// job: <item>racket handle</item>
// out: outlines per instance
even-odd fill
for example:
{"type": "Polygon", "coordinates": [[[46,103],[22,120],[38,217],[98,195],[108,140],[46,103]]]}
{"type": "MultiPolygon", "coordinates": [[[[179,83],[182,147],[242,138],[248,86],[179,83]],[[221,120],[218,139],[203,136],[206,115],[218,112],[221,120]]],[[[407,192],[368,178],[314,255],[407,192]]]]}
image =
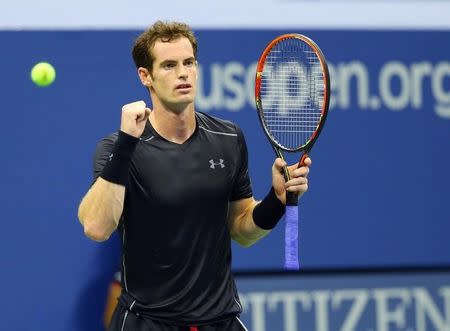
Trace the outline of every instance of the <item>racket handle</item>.
{"type": "MultiPolygon", "coordinates": [[[[286,219],[285,236],[285,270],[299,270],[298,246],[299,228],[298,203],[298,196],[291,192],[286,192],[286,214],[285,221],[286,219]]],[[[300,159],[298,163],[298,168],[305,165],[305,160],[309,155],[305,152],[300,159]]]]}
{"type": "Polygon", "coordinates": [[[298,205],[293,206],[287,205],[286,208],[286,214],[285,219],[286,223],[285,232],[285,264],[284,266],[286,270],[299,270],[298,249],[298,205]]]}

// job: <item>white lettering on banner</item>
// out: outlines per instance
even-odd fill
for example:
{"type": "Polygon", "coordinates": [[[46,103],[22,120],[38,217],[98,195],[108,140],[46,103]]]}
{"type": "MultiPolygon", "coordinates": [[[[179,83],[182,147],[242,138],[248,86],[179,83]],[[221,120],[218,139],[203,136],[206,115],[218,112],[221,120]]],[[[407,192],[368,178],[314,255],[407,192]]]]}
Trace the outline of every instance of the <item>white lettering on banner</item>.
{"type": "Polygon", "coordinates": [[[247,312],[249,305],[251,308],[252,323],[254,330],[265,331],[265,312],[266,292],[252,292],[245,296],[240,296],[240,300],[243,306],[243,310],[247,312]]]}
{"type": "Polygon", "coordinates": [[[426,318],[427,316],[434,326],[434,330],[445,331],[450,331],[450,288],[446,287],[440,289],[440,293],[444,298],[445,311],[444,316],[441,316],[436,306],[426,288],[417,288],[413,289],[415,299],[416,307],[416,322],[418,331],[426,330],[426,318]]]}
{"type": "Polygon", "coordinates": [[[380,95],[382,99],[387,107],[393,110],[401,110],[407,107],[409,103],[411,93],[411,89],[409,87],[410,79],[408,69],[400,62],[393,61],[395,62],[390,62],[384,65],[380,73],[379,84],[379,89],[380,95]],[[400,91],[398,95],[394,95],[392,87],[391,82],[394,78],[398,78],[400,82],[400,91]]]}
{"type": "Polygon", "coordinates": [[[302,303],[302,305],[306,311],[311,311],[312,305],[310,296],[307,292],[299,291],[294,291],[290,292],[271,292],[268,296],[268,310],[273,312],[277,310],[278,303],[282,303],[285,326],[285,331],[301,331],[302,329],[298,327],[296,302],[302,303]]]}
{"type": "MultiPolygon", "coordinates": [[[[355,61],[328,63],[331,79],[331,90],[330,109],[335,109],[345,110],[353,108],[376,111],[382,109],[399,112],[408,109],[428,111],[433,108],[435,114],[444,119],[450,119],[450,62],[444,61],[435,63],[428,61],[414,62],[409,64],[399,61],[387,61],[380,66],[377,72],[369,71],[369,67],[365,62],[355,61]],[[431,96],[432,100],[425,102],[424,95],[431,96]],[[371,80],[371,74],[376,76],[371,80]]],[[[254,108],[254,83],[256,62],[246,66],[236,60],[224,63],[213,63],[206,68],[199,66],[199,79],[197,101],[197,106],[200,111],[223,110],[235,112],[249,106],[254,108]]],[[[319,70],[318,66],[312,68],[308,73],[301,65],[296,64],[296,69],[300,73],[300,80],[304,80],[307,75],[314,74],[319,70]]],[[[266,103],[272,105],[278,102],[275,94],[267,97],[266,103]]],[[[288,86],[290,77],[285,74],[286,80],[279,86],[288,86]]],[[[321,103],[320,95],[314,95],[315,103],[321,103]]],[[[279,75],[283,68],[273,69],[275,75],[279,75]]],[[[288,104],[293,103],[290,99],[288,104]]]]}
{"type": "Polygon", "coordinates": [[[233,111],[238,111],[245,106],[246,99],[245,94],[245,89],[242,88],[242,83],[237,79],[240,77],[244,77],[245,69],[243,65],[237,62],[232,62],[223,69],[224,83],[225,88],[233,94],[234,98],[225,98],[225,107],[233,111]]]}
{"type": "Polygon", "coordinates": [[[276,324],[281,328],[276,331],[420,331],[450,331],[450,287],[442,287],[435,293],[424,287],[417,287],[413,288],[386,288],[297,291],[248,292],[239,294],[245,314],[250,314],[251,330],[256,331],[273,331],[273,320],[276,318],[276,324]],[[315,325],[313,330],[305,329],[306,320],[315,325]],[[370,329],[365,330],[361,325],[370,325],[370,329]],[[439,306],[443,307],[442,312],[439,306]]]}
{"type": "Polygon", "coordinates": [[[206,91],[204,91],[204,86],[206,85],[203,78],[204,74],[202,67],[203,66],[199,66],[198,85],[198,89],[196,101],[196,104],[200,110],[207,111],[219,108],[224,106],[222,103],[223,99],[222,66],[219,64],[213,63],[210,67],[210,85],[209,96],[206,96],[206,91]]]}
{"type": "Polygon", "coordinates": [[[374,297],[376,304],[376,322],[378,331],[390,331],[390,324],[394,324],[399,329],[404,329],[406,325],[406,306],[410,304],[411,298],[409,290],[401,288],[396,288],[392,289],[380,289],[374,290],[374,297]],[[389,304],[395,299],[400,302],[396,303],[395,309],[389,310],[389,304]]]}
{"type": "Polygon", "coordinates": [[[315,319],[316,327],[316,331],[325,331],[329,330],[329,325],[328,306],[328,302],[330,299],[331,291],[314,291],[312,294],[313,300],[315,304],[316,309],[315,319]]]}
{"type": "Polygon", "coordinates": [[[411,94],[412,100],[412,105],[415,110],[421,107],[423,98],[423,94],[422,92],[424,87],[423,81],[426,76],[431,75],[432,71],[432,64],[428,62],[422,62],[420,63],[416,63],[412,68],[411,72],[412,76],[411,85],[412,90],[411,94]]]}
{"type": "Polygon", "coordinates": [[[442,62],[437,65],[435,69],[434,74],[432,77],[432,89],[436,98],[441,104],[435,105],[435,110],[438,115],[445,118],[450,118],[450,91],[445,91],[443,87],[445,78],[450,79],[450,62],[442,62]]]}
{"type": "Polygon", "coordinates": [[[366,66],[362,62],[354,61],[347,64],[339,63],[336,70],[333,69],[333,73],[331,76],[331,83],[333,87],[333,91],[332,95],[334,95],[336,99],[336,103],[333,105],[347,110],[350,106],[350,96],[351,98],[350,88],[351,80],[354,75],[356,78],[357,104],[362,110],[368,107],[369,97],[369,74],[366,66]],[[343,86],[347,89],[342,90],[343,86]]]}
{"type": "MultiPolygon", "coordinates": [[[[253,67],[245,68],[240,62],[230,62],[225,65],[217,63],[211,64],[210,71],[210,83],[209,96],[205,88],[204,71],[202,67],[199,68],[199,80],[196,104],[199,110],[206,111],[221,109],[223,108],[229,111],[238,111],[244,107],[247,101],[248,90],[248,86],[252,86],[253,82],[249,81],[250,76],[246,73],[253,67]]],[[[254,70],[251,79],[254,80],[254,70]]],[[[255,96],[253,92],[252,97],[255,96]]]]}
{"type": "Polygon", "coordinates": [[[355,330],[357,323],[358,323],[367,303],[369,300],[369,295],[368,290],[362,289],[351,289],[347,290],[340,290],[336,291],[332,297],[331,305],[334,310],[338,309],[343,301],[348,301],[353,302],[343,322],[341,330],[344,331],[351,331],[355,330]]]}
{"type": "Polygon", "coordinates": [[[257,68],[257,64],[256,62],[254,63],[248,67],[247,71],[246,80],[245,80],[247,88],[248,102],[252,107],[255,107],[255,85],[254,85],[256,69],[257,68]]]}

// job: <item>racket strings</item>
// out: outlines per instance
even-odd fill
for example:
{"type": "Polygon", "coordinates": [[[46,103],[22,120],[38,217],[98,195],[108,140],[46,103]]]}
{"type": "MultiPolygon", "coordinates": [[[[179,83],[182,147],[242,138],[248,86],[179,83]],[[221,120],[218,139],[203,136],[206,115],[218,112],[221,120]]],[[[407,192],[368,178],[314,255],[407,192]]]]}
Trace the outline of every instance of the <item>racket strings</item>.
{"type": "Polygon", "coordinates": [[[273,46],[267,55],[262,74],[260,95],[261,99],[263,119],[270,134],[280,145],[288,149],[297,149],[306,145],[314,134],[321,120],[325,89],[324,78],[319,57],[306,42],[295,38],[289,38],[282,40],[273,46]]]}

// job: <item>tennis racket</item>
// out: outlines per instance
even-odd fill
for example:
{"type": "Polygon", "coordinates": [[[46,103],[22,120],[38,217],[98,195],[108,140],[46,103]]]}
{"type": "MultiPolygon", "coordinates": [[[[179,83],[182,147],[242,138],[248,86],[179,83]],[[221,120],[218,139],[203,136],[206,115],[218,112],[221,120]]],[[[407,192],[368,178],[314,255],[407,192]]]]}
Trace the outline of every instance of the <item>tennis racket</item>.
{"type": "MultiPolygon", "coordinates": [[[[261,125],[277,156],[284,160],[283,152],[303,152],[297,167],[303,166],[305,160],[318,137],[324,125],[328,110],[330,94],[330,81],[328,67],[324,57],[318,46],[308,37],[298,34],[286,34],[278,37],[269,43],[263,52],[258,62],[255,83],[255,94],[256,106],[261,125]]],[[[298,251],[298,196],[292,192],[286,192],[285,262],[284,267],[289,270],[299,270],[298,251]]],[[[286,182],[290,179],[289,170],[284,166],[283,172],[286,182]]]]}

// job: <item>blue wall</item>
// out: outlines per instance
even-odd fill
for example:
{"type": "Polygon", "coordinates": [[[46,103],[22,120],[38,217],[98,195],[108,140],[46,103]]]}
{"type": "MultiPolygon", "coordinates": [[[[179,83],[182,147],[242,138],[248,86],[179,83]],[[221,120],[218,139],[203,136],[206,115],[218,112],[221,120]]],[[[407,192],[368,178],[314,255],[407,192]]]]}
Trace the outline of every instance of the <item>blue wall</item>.
{"type": "MultiPolygon", "coordinates": [[[[0,102],[2,118],[2,161],[0,166],[3,173],[1,251],[3,266],[0,278],[6,299],[0,305],[4,321],[10,330],[37,330],[36,325],[45,325],[45,330],[99,330],[107,283],[118,264],[118,241],[115,236],[107,243],[95,243],[85,238],[76,216],[78,204],[91,182],[93,151],[98,140],[118,128],[122,104],[149,97],[138,81],[130,56],[130,48],[139,31],[0,32],[1,61],[0,102]],[[47,88],[38,88],[29,80],[29,70],[38,61],[50,61],[58,71],[55,83],[47,88]]],[[[447,145],[450,140],[450,51],[449,32],[363,31],[299,31],[317,41],[329,61],[332,77],[332,108],[324,130],[312,153],[313,165],[310,177],[310,190],[301,201],[301,261],[305,268],[398,266],[407,265],[448,265],[450,259],[448,194],[450,161],[447,145]]],[[[258,124],[252,98],[254,67],[261,51],[274,36],[290,31],[206,31],[199,31],[201,76],[197,109],[235,121],[243,128],[249,146],[251,174],[256,197],[262,198],[269,186],[273,152],[264,137],[258,124]]],[[[283,228],[282,224],[268,237],[248,250],[234,246],[234,270],[273,269],[282,268],[283,244],[283,228]]]]}

